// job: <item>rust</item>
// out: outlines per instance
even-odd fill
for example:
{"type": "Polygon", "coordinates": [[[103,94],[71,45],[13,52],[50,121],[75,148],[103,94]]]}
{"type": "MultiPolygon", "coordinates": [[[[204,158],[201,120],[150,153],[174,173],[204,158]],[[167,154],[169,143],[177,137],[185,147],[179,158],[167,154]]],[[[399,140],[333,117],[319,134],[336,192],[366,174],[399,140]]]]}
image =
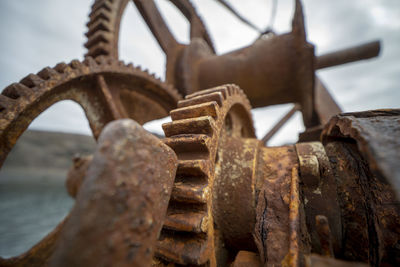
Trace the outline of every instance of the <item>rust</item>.
{"type": "Polygon", "coordinates": [[[373,172],[371,166],[363,157],[356,144],[352,142],[330,141],[325,147],[330,160],[337,183],[343,234],[340,253],[335,253],[336,257],[352,261],[359,261],[368,263],[377,266],[386,264],[390,266],[395,266],[399,264],[399,249],[397,245],[400,239],[400,212],[398,202],[394,188],[388,183],[378,178],[373,172]]]}
{"type": "Polygon", "coordinates": [[[316,229],[319,239],[321,247],[321,255],[333,257],[334,255],[332,242],[332,238],[331,231],[330,229],[328,220],[326,216],[321,215],[317,215],[315,218],[316,224],[316,229]]]}
{"type": "MultiPolygon", "coordinates": [[[[184,96],[203,89],[230,83],[235,83],[245,90],[246,94],[254,107],[285,103],[296,103],[300,104],[305,126],[309,128],[325,123],[326,117],[337,114],[336,103],[326,90],[322,90],[322,99],[313,99],[320,96],[321,88],[315,81],[315,69],[341,64],[377,56],[380,48],[380,42],[376,41],[318,57],[314,55],[314,46],[307,42],[302,6],[300,1],[296,1],[296,10],[292,23],[292,31],[287,34],[262,36],[252,44],[242,49],[222,55],[216,55],[209,35],[199,15],[189,1],[170,0],[190,22],[190,43],[186,45],[178,43],[166,24],[153,0],[134,0],[135,4],[147,24],[167,57],[166,72],[167,81],[173,84],[184,96]],[[326,101],[331,105],[323,105],[326,101]]],[[[119,26],[122,14],[126,6],[127,0],[111,1],[98,0],[93,4],[87,31],[88,40],[85,45],[88,49],[87,56],[93,56],[106,55],[118,59],[118,40],[119,26]],[[103,27],[99,27],[100,22],[103,27]]],[[[224,7],[230,7],[223,0],[224,7]]]]}
{"type": "Polygon", "coordinates": [[[76,102],[81,105],[89,122],[94,138],[98,137],[103,127],[109,122],[119,117],[119,114],[124,114],[142,124],[148,121],[167,116],[168,112],[175,107],[177,100],[181,98],[175,89],[149,74],[144,72],[140,69],[116,60],[102,57],[95,59],[87,58],[82,62],[75,60],[68,64],[60,63],[53,68],[46,67],[36,75],[32,74],[27,76],[18,83],[8,86],[2,93],[2,99],[12,104],[1,110],[0,127],[0,167],[4,161],[8,153],[31,122],[45,110],[57,102],[68,99],[76,102]],[[103,89],[106,84],[110,91],[106,98],[103,89]],[[118,110],[125,110],[118,114],[115,108],[118,103],[118,110]],[[97,78],[102,82],[100,87],[97,78]]]}
{"type": "Polygon", "coordinates": [[[361,60],[366,59],[372,58],[378,56],[380,51],[380,41],[373,41],[361,45],[334,52],[319,56],[316,59],[316,69],[321,69],[339,65],[361,60]]]}
{"type": "Polygon", "coordinates": [[[226,146],[223,140],[229,137],[254,137],[254,129],[251,124],[250,106],[246,97],[238,87],[233,85],[225,85],[186,96],[186,99],[178,102],[178,109],[171,111],[172,122],[162,125],[167,138],[163,141],[174,150],[179,159],[176,179],[164,226],[157,249],[156,256],[167,262],[182,264],[192,264],[199,265],[208,263],[213,266],[224,264],[226,260],[226,249],[223,244],[223,232],[215,228],[213,224],[218,224],[218,217],[214,217],[215,201],[214,196],[218,191],[218,173],[221,166],[222,154],[226,146]]]}
{"type": "Polygon", "coordinates": [[[350,262],[331,258],[325,257],[319,255],[313,254],[309,255],[311,256],[307,256],[306,261],[306,267],[365,267],[369,266],[369,265],[359,262],[350,262]]]}
{"type": "Polygon", "coordinates": [[[400,266],[400,213],[397,195],[400,191],[399,150],[400,110],[383,110],[340,114],[341,110],[315,72],[319,69],[377,56],[381,47],[378,41],[320,56],[314,55],[314,45],[308,42],[301,2],[296,0],[291,32],[278,35],[268,32],[246,47],[218,56],[204,23],[189,0],[170,0],[188,20],[190,25],[190,43],[181,45],[175,38],[152,0],[133,0],[135,4],[166,56],[166,83],[138,68],[118,61],[118,45],[120,22],[128,0],[95,0],[89,15],[85,60],[59,64],[52,68],[47,67],[7,87],[0,96],[0,165],[33,119],[53,104],[64,99],[73,100],[83,107],[98,146],[94,156],[75,158],[66,181],[67,191],[77,201],[70,215],[48,236],[27,252],[14,258],[0,260],[2,266],[42,265],[63,266],[174,266],[365,266],[400,266]],[[256,139],[250,110],[252,106],[259,107],[292,102],[295,106],[261,141],[256,139]],[[301,110],[306,130],[300,135],[298,144],[266,148],[265,143],[297,110],[301,110]],[[142,129],[139,124],[169,115],[173,121],[163,125],[165,137],[162,141],[142,129]]]}
{"type": "Polygon", "coordinates": [[[326,144],[329,140],[342,139],[354,140],[357,144],[358,149],[362,155],[368,162],[372,171],[379,177],[386,180],[394,186],[397,192],[400,192],[400,160],[400,109],[392,109],[390,110],[380,110],[341,114],[332,118],[325,128],[323,134],[323,140],[326,144]]]}
{"type": "Polygon", "coordinates": [[[79,156],[76,156],[73,160],[73,165],[70,169],[67,175],[66,183],[66,187],[68,192],[71,197],[75,198],[82,184],[87,173],[87,171],[91,162],[93,157],[91,156],[92,155],[83,157],[79,156]]]}
{"type": "Polygon", "coordinates": [[[332,234],[333,246],[337,253],[340,249],[340,240],[342,240],[341,217],[337,194],[337,187],[335,178],[327,155],[323,146],[320,142],[309,142],[307,143],[300,143],[296,144],[296,151],[298,156],[300,167],[300,179],[303,184],[301,189],[303,193],[307,227],[311,238],[312,252],[321,253],[322,245],[319,241],[318,232],[313,230],[317,228],[315,218],[319,214],[327,217],[332,234]]]}
{"type": "Polygon", "coordinates": [[[301,206],[300,202],[299,179],[298,169],[296,167],[292,167],[290,195],[289,216],[289,231],[290,235],[289,242],[289,251],[285,258],[282,262],[282,266],[300,266],[300,238],[300,210],[301,206]]]}
{"type": "Polygon", "coordinates": [[[256,251],[256,246],[252,238],[255,222],[256,188],[255,169],[257,162],[257,154],[261,145],[260,141],[253,139],[235,138],[229,137],[221,140],[219,146],[222,147],[218,159],[219,167],[216,173],[214,201],[214,221],[216,225],[220,230],[226,244],[231,247],[238,250],[243,250],[256,251]]]}
{"type": "Polygon", "coordinates": [[[265,147],[261,149],[258,161],[257,179],[256,186],[258,188],[256,212],[256,221],[254,234],[257,247],[263,264],[274,265],[280,265],[289,251],[290,229],[290,213],[292,168],[297,166],[297,158],[294,146],[285,147],[269,148],[265,147]]]}
{"type": "Polygon", "coordinates": [[[157,239],[163,223],[173,185],[177,163],[176,157],[172,150],[132,120],[120,120],[111,123],[105,128],[99,139],[97,147],[83,183],[76,198],[76,204],[71,212],[70,217],[63,228],[54,253],[50,261],[50,266],[146,266],[150,265],[154,253],[153,248],[157,239]]]}
{"type": "Polygon", "coordinates": [[[236,257],[234,263],[233,261],[232,267],[245,267],[249,266],[260,267],[262,266],[260,262],[259,255],[255,254],[257,253],[246,251],[239,251],[239,252],[236,257]]]}

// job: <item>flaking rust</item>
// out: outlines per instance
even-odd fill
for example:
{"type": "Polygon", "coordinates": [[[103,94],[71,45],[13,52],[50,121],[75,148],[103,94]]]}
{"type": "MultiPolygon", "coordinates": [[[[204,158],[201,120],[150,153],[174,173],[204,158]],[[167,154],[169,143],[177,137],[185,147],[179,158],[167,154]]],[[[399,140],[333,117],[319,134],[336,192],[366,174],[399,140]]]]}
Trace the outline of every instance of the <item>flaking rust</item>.
{"type": "MultiPolygon", "coordinates": [[[[314,45],[307,41],[302,5],[296,0],[291,32],[284,34],[263,34],[250,46],[222,55],[217,55],[205,25],[189,0],[170,0],[190,22],[190,44],[180,44],[171,33],[153,0],[133,0],[166,56],[166,83],[147,72],[118,60],[118,35],[122,14],[129,0],[95,0],[89,17],[85,60],[59,64],[52,68],[47,67],[5,88],[0,96],[0,164],[34,118],[53,104],[64,99],[72,99],[83,107],[94,136],[98,141],[96,152],[92,156],[75,158],[66,181],[67,190],[76,202],[72,211],[50,234],[24,254],[8,259],[0,259],[0,266],[292,266],[400,266],[400,211],[398,197],[400,193],[400,110],[383,110],[338,114],[342,111],[314,72],[319,69],[378,56],[381,44],[377,41],[320,56],[314,56],[314,45]],[[261,141],[256,139],[250,107],[259,107],[294,102],[294,108],[274,126],[261,141]],[[300,136],[301,142],[271,148],[265,144],[299,109],[302,113],[306,130],[300,136]],[[166,138],[161,140],[144,130],[139,124],[169,115],[173,121],[162,125],[166,138]]],[[[228,3],[217,0],[232,11],[228,3]]]]}

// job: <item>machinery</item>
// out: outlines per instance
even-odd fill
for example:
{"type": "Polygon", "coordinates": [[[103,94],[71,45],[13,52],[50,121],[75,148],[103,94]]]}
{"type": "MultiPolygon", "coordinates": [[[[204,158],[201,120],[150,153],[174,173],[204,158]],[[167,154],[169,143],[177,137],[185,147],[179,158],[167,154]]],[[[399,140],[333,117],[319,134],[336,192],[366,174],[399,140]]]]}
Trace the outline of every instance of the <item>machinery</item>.
{"type": "Polygon", "coordinates": [[[120,21],[128,0],[96,0],[89,16],[85,60],[59,64],[52,68],[47,67],[5,88],[0,96],[0,163],[4,161],[12,147],[34,118],[54,103],[68,98],[82,105],[98,144],[93,156],[75,159],[66,182],[68,191],[76,200],[73,210],[51,233],[26,253],[10,259],[0,259],[0,266],[325,266],[398,266],[400,262],[400,228],[398,195],[400,191],[400,110],[381,110],[352,113],[343,113],[315,74],[315,70],[377,56],[381,47],[377,41],[318,57],[314,56],[314,46],[307,42],[301,3],[297,0],[291,32],[282,35],[266,34],[247,47],[222,55],[216,55],[209,35],[202,21],[188,0],[170,0],[190,22],[191,42],[187,45],[177,43],[152,0],[133,0],[166,55],[166,82],[161,81],[148,73],[118,60],[118,37],[120,21]],[[250,112],[251,108],[283,103],[295,103],[295,108],[284,117],[262,141],[256,139],[250,112]],[[296,144],[270,148],[265,144],[296,110],[301,110],[306,129],[296,144]],[[166,138],[161,140],[144,130],[139,124],[169,115],[173,121],[163,125],[166,138]]]}

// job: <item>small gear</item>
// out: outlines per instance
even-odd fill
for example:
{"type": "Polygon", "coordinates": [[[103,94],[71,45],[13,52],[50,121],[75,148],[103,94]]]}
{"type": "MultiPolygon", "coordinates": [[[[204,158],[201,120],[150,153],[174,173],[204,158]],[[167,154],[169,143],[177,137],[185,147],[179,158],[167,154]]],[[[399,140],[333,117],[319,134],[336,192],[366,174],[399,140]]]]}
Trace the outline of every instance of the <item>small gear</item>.
{"type": "Polygon", "coordinates": [[[97,138],[105,124],[112,120],[126,117],[134,119],[142,124],[148,121],[167,116],[169,111],[176,107],[176,103],[181,97],[174,88],[139,68],[134,68],[132,64],[126,65],[120,61],[104,57],[99,57],[95,60],[89,57],[82,62],[75,60],[68,64],[62,63],[57,64],[54,68],[46,67],[36,74],[29,74],[18,83],[14,83],[4,89],[0,97],[0,167],[19,137],[36,117],[54,103],[64,100],[72,100],[81,105],[84,110],[95,138],[97,138]]]}
{"type": "Polygon", "coordinates": [[[239,137],[255,137],[249,102],[240,88],[234,85],[226,85],[190,94],[185,99],[178,102],[178,108],[170,112],[172,122],[164,124],[163,128],[166,136],[165,143],[175,151],[178,157],[178,167],[174,186],[164,225],[156,251],[156,257],[171,263],[200,265],[208,263],[212,266],[216,266],[216,259],[215,252],[218,248],[221,237],[214,230],[212,203],[213,187],[217,157],[221,139],[226,136],[239,137]]]}

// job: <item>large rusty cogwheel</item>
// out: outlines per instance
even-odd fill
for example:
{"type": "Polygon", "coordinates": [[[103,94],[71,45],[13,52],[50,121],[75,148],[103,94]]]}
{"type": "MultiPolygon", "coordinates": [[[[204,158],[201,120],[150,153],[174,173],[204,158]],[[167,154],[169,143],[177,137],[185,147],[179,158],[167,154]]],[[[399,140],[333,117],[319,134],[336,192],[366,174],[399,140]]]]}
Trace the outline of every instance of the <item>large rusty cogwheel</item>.
{"type": "Polygon", "coordinates": [[[166,136],[165,143],[173,149],[178,157],[178,168],[174,186],[164,225],[156,251],[156,257],[164,261],[171,263],[200,265],[205,264],[216,266],[219,259],[216,258],[217,253],[223,246],[222,238],[214,226],[213,205],[214,176],[218,168],[218,152],[224,149],[223,139],[227,137],[255,137],[252,121],[249,102],[240,88],[234,85],[226,85],[188,95],[185,99],[178,102],[178,108],[170,112],[173,122],[164,124],[163,128],[166,136]]]}
{"type": "MultiPolygon", "coordinates": [[[[84,46],[89,50],[85,56],[95,57],[103,55],[114,58],[118,58],[118,50],[119,32],[121,19],[129,0],[96,0],[92,6],[89,16],[90,20],[87,24],[88,30],[86,34],[88,39],[84,46]]],[[[159,17],[161,16],[152,0],[133,0],[134,3],[148,23],[150,28],[163,49],[167,54],[167,59],[170,59],[172,55],[168,55],[169,52],[174,53],[178,51],[183,46],[179,44],[168,34],[169,31],[166,25],[159,22],[158,24],[152,24],[148,19],[159,17]]],[[[213,45],[210,37],[200,17],[199,17],[190,1],[186,0],[170,0],[171,3],[175,5],[190,22],[190,26],[191,38],[202,38],[210,47],[213,51],[213,45]]]]}
{"type": "Polygon", "coordinates": [[[20,136],[34,119],[53,104],[63,100],[72,100],[78,103],[84,110],[95,138],[98,137],[103,127],[110,121],[121,118],[131,118],[142,124],[148,121],[167,116],[169,111],[175,107],[177,101],[181,98],[178,92],[172,87],[166,84],[155,77],[130,64],[126,65],[120,61],[105,57],[99,57],[95,60],[89,57],[82,62],[75,60],[68,64],[62,63],[58,64],[53,68],[47,67],[36,74],[31,74],[22,79],[19,83],[15,83],[5,88],[0,96],[0,166],[20,136]]]}

